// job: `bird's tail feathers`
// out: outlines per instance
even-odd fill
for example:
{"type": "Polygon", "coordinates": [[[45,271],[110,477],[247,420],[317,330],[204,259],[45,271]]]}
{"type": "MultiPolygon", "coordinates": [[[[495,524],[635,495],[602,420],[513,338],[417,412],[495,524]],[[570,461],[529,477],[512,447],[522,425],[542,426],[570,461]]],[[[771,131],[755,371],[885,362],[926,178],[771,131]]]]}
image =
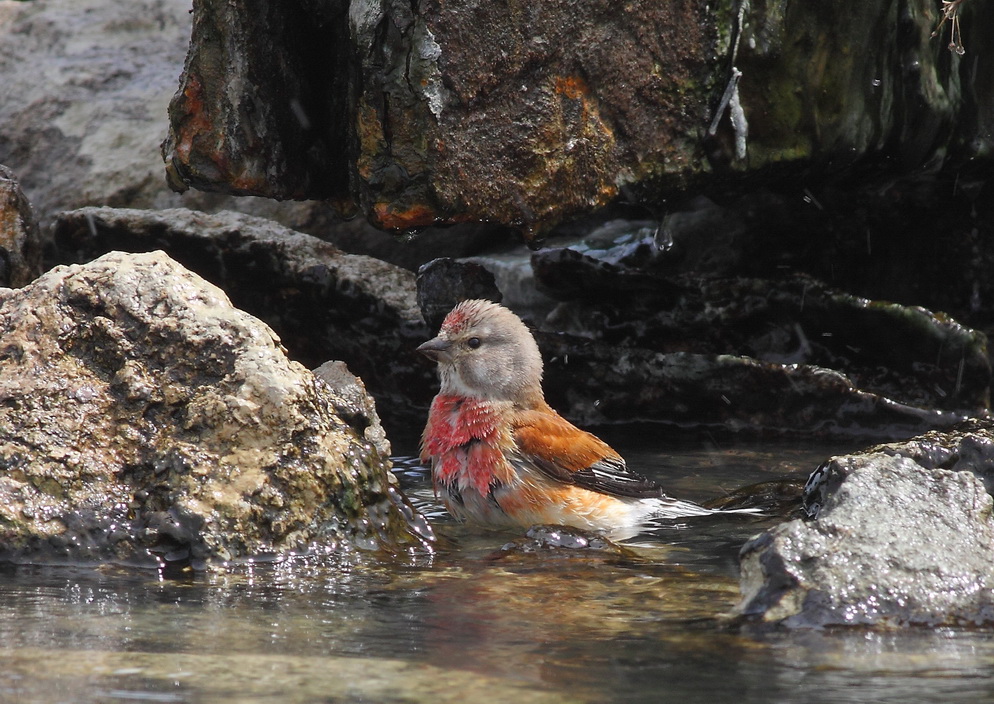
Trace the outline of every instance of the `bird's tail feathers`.
{"type": "Polygon", "coordinates": [[[762,515],[763,511],[759,508],[717,509],[708,508],[692,502],[668,497],[660,497],[662,498],[645,500],[649,503],[648,519],[672,519],[719,514],[739,514],[762,515]]]}

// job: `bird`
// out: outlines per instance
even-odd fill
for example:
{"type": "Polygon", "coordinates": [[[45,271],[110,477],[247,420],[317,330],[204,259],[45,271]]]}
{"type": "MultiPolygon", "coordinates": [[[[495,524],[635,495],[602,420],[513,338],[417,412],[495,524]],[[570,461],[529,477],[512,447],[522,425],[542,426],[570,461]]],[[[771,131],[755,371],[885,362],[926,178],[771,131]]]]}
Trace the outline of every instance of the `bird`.
{"type": "MultiPolygon", "coordinates": [[[[445,316],[437,336],[420,345],[416,350],[436,362],[441,387],[432,402],[421,441],[420,460],[430,466],[434,492],[456,520],[496,528],[560,525],[598,533],[613,540],[630,539],[657,520],[709,515],[720,511],[667,496],[655,482],[629,470],[623,457],[601,439],[569,422],[546,402],[542,388],[543,362],[536,340],[524,322],[508,308],[494,302],[478,299],[461,301],[445,316]]],[[[740,509],[734,512],[754,513],[755,509],[740,509]]]]}

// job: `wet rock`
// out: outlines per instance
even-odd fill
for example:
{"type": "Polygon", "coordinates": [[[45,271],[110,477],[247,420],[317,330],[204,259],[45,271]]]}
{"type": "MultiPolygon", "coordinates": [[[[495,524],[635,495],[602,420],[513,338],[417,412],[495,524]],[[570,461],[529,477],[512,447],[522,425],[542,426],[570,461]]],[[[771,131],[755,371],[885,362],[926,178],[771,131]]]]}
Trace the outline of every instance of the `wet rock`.
{"type": "Polygon", "coordinates": [[[281,135],[301,130],[280,104],[302,84],[314,86],[315,101],[344,107],[346,121],[318,123],[329,143],[348,144],[348,153],[331,154],[310,177],[315,184],[352,178],[351,191],[371,219],[384,228],[412,228],[444,221],[488,220],[529,227],[560,219],[563,213],[602,205],[619,193],[618,181],[633,181],[652,173],[680,174],[694,157],[696,135],[708,112],[708,64],[718,41],[715,28],[699,21],[702,12],[642,1],[620,14],[601,0],[568,7],[519,8],[477,1],[457,8],[437,3],[355,3],[349,7],[348,23],[303,20],[310,32],[294,31],[300,9],[274,3],[270,13],[247,12],[240,3],[197,2],[195,28],[183,86],[171,110],[172,135],[167,146],[175,173],[192,185],[236,192],[246,183],[268,183],[268,192],[281,193],[285,188],[269,174],[308,170],[309,160],[301,160],[290,146],[273,159],[252,161],[253,146],[269,141],[278,149],[281,135]],[[257,64],[268,67],[270,41],[252,39],[267,36],[272,26],[284,45],[273,47],[279,69],[263,79],[281,87],[276,91],[259,90],[243,77],[257,64]],[[241,68],[217,84],[207,70],[220,45],[241,59],[241,68]],[[347,50],[322,62],[302,63],[295,56],[329,46],[347,50]],[[256,106],[252,119],[234,124],[224,116],[238,112],[220,101],[256,106]],[[499,34],[480,42],[480,26],[499,28],[499,34]],[[303,64],[310,72],[301,77],[286,75],[303,64]],[[223,163],[222,169],[200,168],[223,163]]]}
{"type": "MultiPolygon", "coordinates": [[[[207,210],[224,208],[273,217],[292,226],[318,228],[326,207],[318,204],[279,204],[270,200],[222,197],[196,191],[180,196],[170,190],[164,178],[160,145],[167,133],[167,108],[181,74],[192,25],[189,0],[136,0],[124,4],[102,0],[38,0],[19,2],[0,2],[0,82],[5,97],[0,103],[0,162],[14,169],[45,233],[56,212],[88,205],[153,208],[186,206],[207,210]]],[[[227,72],[239,62],[219,58],[218,63],[227,72]]]]}
{"type": "Polygon", "coordinates": [[[752,619],[794,627],[834,625],[968,625],[994,622],[994,522],[992,500],[978,474],[988,475],[994,464],[994,426],[988,421],[976,421],[949,433],[931,433],[904,443],[874,447],[854,455],[833,458],[809,480],[807,506],[817,517],[810,521],[790,521],[750,540],[741,550],[742,598],[737,613],[752,619]]]}
{"type": "Polygon", "coordinates": [[[41,260],[43,246],[39,230],[29,203],[21,190],[16,177],[10,169],[0,165],[0,287],[20,287],[30,282],[41,273],[41,260]]]}
{"type": "Polygon", "coordinates": [[[107,561],[144,565],[175,563],[199,566],[246,556],[355,546],[390,549],[424,545],[429,530],[394,486],[387,459],[334,410],[347,402],[300,365],[287,359],[270,327],[232,307],[223,293],[159,252],[136,255],[112,253],[86,265],[56,268],[23,289],[0,293],[0,519],[5,527],[0,545],[0,559],[26,562],[107,561]]]}
{"type": "Polygon", "coordinates": [[[494,275],[482,265],[474,262],[459,261],[448,258],[439,258],[425,264],[419,268],[416,282],[418,305],[430,331],[437,331],[446,315],[461,301],[471,299],[483,299],[501,303],[503,296],[497,287],[494,275]]]}
{"type": "Polygon", "coordinates": [[[911,407],[859,389],[841,372],[812,365],[776,364],[742,356],[677,352],[661,353],[639,347],[628,347],[595,342],[577,336],[536,333],[546,363],[544,388],[551,404],[570,418],[587,425],[641,420],[743,433],[785,432],[809,435],[891,437],[952,425],[964,419],[962,414],[911,407]]]}
{"type": "Polygon", "coordinates": [[[545,556],[554,555],[584,559],[624,558],[629,559],[635,558],[635,553],[609,540],[598,534],[564,526],[540,525],[531,527],[526,533],[525,537],[505,544],[494,557],[498,559],[519,558],[538,553],[545,556]]]}
{"type": "Polygon", "coordinates": [[[345,363],[340,361],[330,361],[323,364],[313,371],[316,376],[335,391],[335,412],[372,445],[380,456],[388,458],[391,454],[391,446],[381,422],[372,398],[368,393],[361,379],[352,374],[345,363]]]}
{"type": "Polygon", "coordinates": [[[345,168],[347,136],[348,73],[327,69],[348,65],[348,46],[341,36],[334,38],[334,28],[347,26],[348,2],[269,2],[194,2],[193,40],[178,90],[168,108],[172,127],[163,148],[170,183],[180,191],[190,187],[239,195],[256,195],[279,199],[328,199],[347,195],[349,173],[345,168]]]}
{"type": "Polygon", "coordinates": [[[330,244],[263,219],[232,213],[207,214],[183,209],[154,211],[102,208],[87,208],[59,215],[55,228],[55,241],[64,255],[74,261],[85,261],[110,250],[139,251],[162,249],[187,267],[224,289],[237,306],[261,318],[276,330],[293,358],[312,368],[329,359],[343,360],[377,399],[381,415],[387,423],[421,421],[435,385],[433,370],[412,352],[429,335],[416,305],[415,274],[366,256],[345,254],[330,244]]]}
{"type": "MultiPolygon", "coordinates": [[[[604,0],[530,6],[498,2],[353,2],[278,3],[251,12],[243,1],[202,0],[194,5],[197,18],[183,85],[171,108],[172,132],[167,148],[174,173],[190,185],[229,192],[269,193],[281,197],[348,195],[379,227],[404,229],[471,220],[498,222],[536,232],[621,197],[654,200],[680,186],[710,178],[714,169],[762,174],[773,166],[824,172],[886,151],[904,165],[922,165],[951,152],[973,156],[990,150],[987,69],[942,50],[929,36],[935,22],[934,7],[924,0],[907,3],[899,14],[886,2],[863,2],[858,11],[835,14],[822,8],[724,2],[678,6],[639,0],[619,9],[604,0]],[[239,58],[223,77],[210,70],[221,53],[239,58]]],[[[990,8],[979,7],[965,29],[975,47],[990,45],[990,8]]]]}
{"type": "MultiPolygon", "coordinates": [[[[938,469],[973,472],[985,485],[989,493],[994,493],[994,423],[989,419],[974,419],[961,423],[949,430],[928,432],[908,440],[877,445],[866,450],[862,454],[880,454],[911,459],[918,465],[927,469],[938,469]]],[[[805,487],[804,506],[809,517],[816,517],[829,496],[847,476],[846,465],[831,459],[817,469],[810,477],[805,487]]]]}
{"type": "MultiPolygon", "coordinates": [[[[603,419],[610,418],[611,401],[627,394],[637,399],[650,395],[661,405],[654,415],[676,419],[684,408],[707,413],[710,405],[721,399],[732,423],[741,426],[778,420],[790,429],[835,418],[836,428],[875,427],[897,433],[947,426],[970,415],[986,414],[990,401],[991,369],[985,335],[948,317],[919,307],[872,301],[834,289],[808,276],[784,273],[770,279],[733,275],[747,266],[722,237],[690,249],[685,227],[674,236],[669,221],[608,225],[576,243],[533,253],[531,263],[539,290],[562,301],[541,323],[542,328],[567,333],[550,357],[579,366],[568,372],[581,383],[568,391],[576,405],[579,395],[604,406],[603,419]],[[606,363],[610,352],[597,353],[581,339],[619,350],[620,357],[647,361],[652,354],[673,355],[673,369],[681,368],[670,396],[643,390],[638,376],[644,376],[654,388],[662,376],[640,361],[637,375],[613,372],[599,399],[594,388],[579,390],[588,379],[604,378],[606,369],[583,362],[592,353],[606,363]],[[690,359],[699,382],[696,390],[690,383],[690,359]]],[[[555,360],[550,365],[550,386],[558,377],[555,360]]],[[[706,222],[715,216],[713,209],[697,219],[706,222]]],[[[693,412],[680,421],[693,422],[693,412]]]]}

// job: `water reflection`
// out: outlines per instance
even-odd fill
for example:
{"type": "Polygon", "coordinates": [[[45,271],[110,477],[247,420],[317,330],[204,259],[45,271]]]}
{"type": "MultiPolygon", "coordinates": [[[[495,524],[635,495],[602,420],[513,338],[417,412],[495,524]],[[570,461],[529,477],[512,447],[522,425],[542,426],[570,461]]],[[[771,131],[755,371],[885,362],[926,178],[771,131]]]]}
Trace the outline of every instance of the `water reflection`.
{"type": "MultiPolygon", "coordinates": [[[[121,570],[6,568],[0,575],[0,701],[63,702],[427,701],[604,702],[975,702],[993,696],[994,643],[987,632],[962,630],[877,632],[850,630],[787,632],[733,627],[721,618],[737,601],[736,553],[740,544],[765,524],[749,517],[728,517],[659,528],[618,552],[533,552],[503,549],[517,534],[484,533],[442,520],[440,551],[396,564],[363,557],[308,556],[280,562],[239,565],[230,572],[178,580],[121,570]]],[[[700,500],[750,482],[807,473],[828,455],[850,448],[816,448],[782,444],[747,447],[705,445],[656,449],[613,436],[634,465],[676,494],[700,500]]],[[[432,500],[423,478],[414,473],[405,478],[426,502],[432,500]]]]}

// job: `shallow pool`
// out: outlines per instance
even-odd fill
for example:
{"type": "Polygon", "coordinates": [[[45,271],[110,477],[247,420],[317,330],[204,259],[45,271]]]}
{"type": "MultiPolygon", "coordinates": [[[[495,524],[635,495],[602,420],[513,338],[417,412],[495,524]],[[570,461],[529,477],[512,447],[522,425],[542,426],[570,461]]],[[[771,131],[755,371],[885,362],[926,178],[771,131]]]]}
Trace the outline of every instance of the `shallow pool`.
{"type": "MultiPolygon", "coordinates": [[[[624,552],[506,549],[520,535],[482,532],[439,519],[435,527],[441,538],[437,553],[392,561],[324,556],[298,557],[278,563],[241,564],[224,573],[171,579],[119,569],[7,567],[0,578],[0,702],[611,702],[994,702],[994,640],[986,630],[827,630],[787,632],[729,625],[724,616],[738,600],[736,551],[744,540],[777,520],[730,516],[689,521],[653,530],[628,544],[624,552]]],[[[675,496],[704,500],[753,482],[806,475],[827,456],[856,448],[858,443],[827,445],[795,442],[743,443],[706,437],[680,441],[641,429],[605,433],[636,469],[657,479],[675,496]]],[[[404,473],[406,487],[427,509],[434,509],[424,473],[404,473]]]]}

